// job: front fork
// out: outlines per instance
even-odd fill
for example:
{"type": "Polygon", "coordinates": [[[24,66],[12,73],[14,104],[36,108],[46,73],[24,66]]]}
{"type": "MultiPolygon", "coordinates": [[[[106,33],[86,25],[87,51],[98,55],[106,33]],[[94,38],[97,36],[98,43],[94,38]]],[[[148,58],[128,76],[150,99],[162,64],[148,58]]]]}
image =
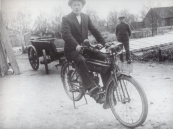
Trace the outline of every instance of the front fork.
{"type": "Polygon", "coordinates": [[[115,71],[116,69],[112,71],[112,75],[114,79],[113,78],[114,82],[114,85],[115,83],[114,88],[116,96],[116,100],[123,103],[124,105],[126,102],[130,102],[131,99],[130,98],[127,88],[127,83],[126,85],[125,80],[117,79],[123,77],[124,76],[128,76],[124,74],[119,72],[115,71]]]}
{"type": "MultiPolygon", "coordinates": [[[[124,103],[130,102],[130,97],[128,92],[127,87],[124,80],[119,80],[121,77],[126,76],[131,76],[120,72],[117,65],[114,64],[113,66],[113,70],[111,72],[111,77],[113,81],[114,86],[113,91],[114,89],[113,94],[114,96],[116,101],[120,102],[126,104],[124,103]]],[[[111,85],[108,83],[107,82],[106,89],[106,99],[105,104],[106,102],[109,106],[109,100],[110,94],[109,89],[111,85]]]]}

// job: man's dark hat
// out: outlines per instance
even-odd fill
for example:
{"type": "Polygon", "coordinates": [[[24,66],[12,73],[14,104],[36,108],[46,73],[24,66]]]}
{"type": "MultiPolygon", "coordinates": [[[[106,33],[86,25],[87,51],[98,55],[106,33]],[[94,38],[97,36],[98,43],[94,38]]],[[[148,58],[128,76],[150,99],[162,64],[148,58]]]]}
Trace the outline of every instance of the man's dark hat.
{"type": "Polygon", "coordinates": [[[125,16],[121,14],[117,17],[120,19],[126,18],[125,17],[125,16]]]}
{"type": "Polygon", "coordinates": [[[71,5],[74,1],[78,1],[82,2],[83,6],[87,3],[86,2],[85,0],[69,0],[68,5],[71,6],[71,5]]]}

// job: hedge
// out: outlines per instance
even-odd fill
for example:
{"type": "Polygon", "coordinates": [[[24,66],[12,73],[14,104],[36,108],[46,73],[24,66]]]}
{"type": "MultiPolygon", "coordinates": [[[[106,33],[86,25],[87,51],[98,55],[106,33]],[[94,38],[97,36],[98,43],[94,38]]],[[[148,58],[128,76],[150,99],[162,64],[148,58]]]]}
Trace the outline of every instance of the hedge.
{"type": "MultiPolygon", "coordinates": [[[[159,62],[159,49],[153,49],[155,50],[150,50],[143,52],[143,54],[139,56],[138,56],[134,54],[132,54],[132,58],[133,60],[142,61],[150,61],[159,62]]],[[[173,62],[173,49],[169,49],[161,51],[162,57],[162,61],[166,61],[173,62]]]]}

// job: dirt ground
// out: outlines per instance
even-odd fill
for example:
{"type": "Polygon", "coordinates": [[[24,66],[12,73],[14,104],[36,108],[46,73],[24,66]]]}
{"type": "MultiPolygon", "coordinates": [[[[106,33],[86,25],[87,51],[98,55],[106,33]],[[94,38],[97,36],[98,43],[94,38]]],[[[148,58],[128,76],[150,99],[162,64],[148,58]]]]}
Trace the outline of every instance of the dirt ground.
{"type": "MultiPolygon", "coordinates": [[[[66,95],[61,82],[60,75],[60,68],[57,70],[55,67],[56,62],[52,62],[49,66],[50,74],[46,76],[45,72],[44,65],[40,65],[39,71],[32,70],[26,55],[17,56],[17,58],[21,73],[20,75],[9,75],[3,78],[0,78],[0,129],[127,129],[117,121],[113,115],[110,109],[104,110],[101,105],[96,103],[93,99],[87,96],[88,103],[86,106],[84,99],[83,99],[76,104],[81,106],[77,107],[79,108],[74,110],[72,101],[66,95]]],[[[142,85],[146,93],[148,100],[149,109],[148,116],[146,122],[141,126],[136,129],[173,129],[173,64],[168,64],[144,63],[134,62],[134,71],[131,75],[142,85]]]]}

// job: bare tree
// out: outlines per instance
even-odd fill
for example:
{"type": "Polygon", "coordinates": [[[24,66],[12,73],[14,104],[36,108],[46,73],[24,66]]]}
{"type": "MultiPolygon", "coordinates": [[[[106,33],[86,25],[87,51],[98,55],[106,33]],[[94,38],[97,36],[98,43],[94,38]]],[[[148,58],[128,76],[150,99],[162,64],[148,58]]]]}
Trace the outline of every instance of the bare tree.
{"type": "Polygon", "coordinates": [[[115,28],[118,23],[118,12],[116,10],[112,10],[114,11],[110,11],[108,14],[107,21],[107,30],[113,33],[115,32],[115,28]]]}
{"type": "Polygon", "coordinates": [[[97,12],[93,9],[91,8],[87,8],[86,10],[86,14],[89,15],[89,16],[91,19],[93,23],[96,27],[99,27],[99,23],[100,19],[97,12]]]}
{"type": "Polygon", "coordinates": [[[61,8],[59,6],[58,8],[54,8],[52,11],[50,19],[50,23],[51,25],[49,29],[50,32],[54,33],[54,36],[58,38],[61,38],[61,22],[63,14],[64,14],[61,8]]]}
{"type": "Polygon", "coordinates": [[[102,19],[99,18],[101,17],[99,17],[97,12],[95,12],[97,11],[91,8],[87,8],[85,13],[88,15],[89,15],[90,19],[91,17],[92,22],[95,26],[100,32],[106,31],[106,23],[107,25],[106,20],[102,19]]]}
{"type": "Polygon", "coordinates": [[[25,10],[21,10],[23,11],[18,12],[16,17],[11,19],[6,19],[6,26],[8,26],[10,28],[19,32],[19,39],[21,43],[23,52],[24,50],[24,43],[23,34],[30,31],[31,29],[31,25],[32,21],[31,19],[31,15],[30,11],[23,9],[25,10]]]}
{"type": "Polygon", "coordinates": [[[24,10],[25,11],[21,11],[17,13],[17,17],[9,20],[7,22],[9,28],[19,31],[22,35],[23,34],[31,30],[31,25],[32,21],[31,19],[31,15],[30,11],[24,10]]]}
{"type": "Polygon", "coordinates": [[[140,20],[144,20],[145,16],[146,18],[147,12],[148,12],[150,8],[147,6],[145,4],[140,12],[140,16],[138,16],[142,19],[140,20]]]}
{"type": "Polygon", "coordinates": [[[108,24],[111,25],[116,25],[118,22],[118,12],[114,10],[115,11],[110,11],[108,14],[108,24]]]}
{"type": "Polygon", "coordinates": [[[50,25],[50,24],[45,16],[46,15],[44,15],[40,13],[38,17],[36,19],[34,23],[33,32],[33,33],[37,34],[41,34],[42,37],[42,34],[47,33],[48,29],[50,25]]]}
{"type": "Polygon", "coordinates": [[[130,23],[138,21],[138,16],[133,14],[129,13],[129,11],[124,9],[125,10],[122,10],[118,13],[120,14],[124,16],[125,16],[125,21],[130,24],[130,23]]]}
{"type": "Polygon", "coordinates": [[[11,20],[5,11],[2,11],[2,14],[1,14],[3,18],[4,22],[5,27],[6,26],[9,26],[10,20],[11,20]]]}
{"type": "Polygon", "coordinates": [[[61,33],[60,35],[61,29],[61,21],[63,14],[63,12],[61,8],[55,8],[53,9],[51,14],[47,15],[44,14],[44,15],[40,13],[40,14],[36,19],[34,23],[34,26],[33,33],[40,34],[45,35],[43,34],[49,33],[47,34],[52,34],[52,36],[57,38],[61,38],[61,33]]]}
{"type": "Polygon", "coordinates": [[[114,11],[110,11],[108,15],[108,21],[109,31],[114,32],[115,32],[115,28],[119,21],[118,18],[119,14],[120,15],[126,16],[125,17],[126,22],[130,24],[130,23],[138,21],[138,17],[140,16],[129,13],[129,11],[127,10],[122,10],[119,12],[118,13],[115,9],[114,11]]]}

